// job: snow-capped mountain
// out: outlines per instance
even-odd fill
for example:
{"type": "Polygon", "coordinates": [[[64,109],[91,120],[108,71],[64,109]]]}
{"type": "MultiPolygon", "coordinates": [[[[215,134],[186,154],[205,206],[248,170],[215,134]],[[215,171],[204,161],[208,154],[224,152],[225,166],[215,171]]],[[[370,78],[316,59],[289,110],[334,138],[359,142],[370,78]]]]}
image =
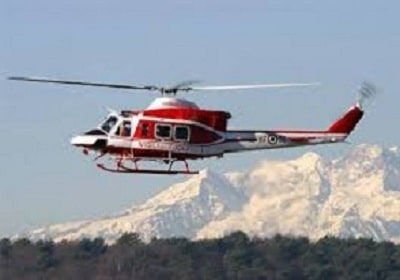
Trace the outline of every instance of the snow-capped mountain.
{"type": "Polygon", "coordinates": [[[307,236],[313,239],[317,239],[327,235],[332,235],[344,237],[371,237],[377,240],[389,240],[400,242],[400,152],[396,149],[383,149],[377,146],[367,145],[360,145],[344,158],[329,161],[314,153],[308,153],[295,160],[278,162],[264,162],[254,169],[247,172],[227,175],[231,182],[247,191],[250,198],[248,202],[241,211],[232,213],[225,218],[214,221],[205,226],[197,233],[196,237],[200,238],[221,236],[233,230],[239,230],[260,236],[269,236],[277,233],[307,236]]]}
{"type": "Polygon", "coordinates": [[[111,218],[92,220],[55,225],[32,231],[27,236],[33,239],[50,237],[56,240],[103,236],[110,243],[125,232],[138,232],[145,241],[155,237],[184,236],[195,239],[219,237],[237,230],[241,230],[251,235],[270,236],[276,233],[307,236],[315,240],[326,235],[364,237],[371,237],[377,240],[390,240],[400,243],[400,152],[398,148],[385,149],[372,145],[360,145],[342,159],[329,160],[314,153],[306,153],[301,158],[285,161],[263,161],[250,170],[220,175],[208,170],[202,172],[186,181],[172,186],[140,205],[127,210],[111,218]]]}

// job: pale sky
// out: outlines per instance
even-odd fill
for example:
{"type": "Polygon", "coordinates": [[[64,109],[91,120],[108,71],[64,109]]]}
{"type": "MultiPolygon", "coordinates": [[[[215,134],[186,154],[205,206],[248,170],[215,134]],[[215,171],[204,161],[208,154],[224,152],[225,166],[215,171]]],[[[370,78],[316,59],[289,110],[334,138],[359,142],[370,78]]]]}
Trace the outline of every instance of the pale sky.
{"type": "MultiPolygon", "coordinates": [[[[400,117],[400,29],[400,1],[345,0],[329,1],[283,0],[265,1],[211,0],[193,1],[99,1],[1,0],[0,5],[0,115],[2,120],[0,144],[0,236],[10,235],[50,224],[111,214],[140,202],[173,183],[184,180],[186,176],[118,175],[102,172],[77,149],[69,145],[70,138],[97,125],[107,113],[106,107],[117,109],[143,109],[158,95],[104,89],[72,87],[7,81],[5,77],[9,75],[28,75],[104,82],[150,84],[174,84],[185,80],[200,79],[206,85],[250,83],[309,82],[319,81],[323,84],[320,88],[251,91],[231,93],[188,94],[187,98],[198,103],[200,107],[227,110],[232,113],[231,127],[247,129],[301,128],[323,129],[346,110],[354,100],[357,87],[364,79],[377,83],[381,92],[369,106],[364,120],[349,140],[354,144],[373,143],[388,147],[400,144],[400,135],[397,122],[400,117]]],[[[353,145],[340,144],[335,146],[315,147],[231,155],[219,160],[207,160],[191,164],[193,169],[210,168],[218,172],[240,170],[253,166],[261,160],[295,157],[308,151],[314,151],[331,156],[343,156],[353,145]]]]}

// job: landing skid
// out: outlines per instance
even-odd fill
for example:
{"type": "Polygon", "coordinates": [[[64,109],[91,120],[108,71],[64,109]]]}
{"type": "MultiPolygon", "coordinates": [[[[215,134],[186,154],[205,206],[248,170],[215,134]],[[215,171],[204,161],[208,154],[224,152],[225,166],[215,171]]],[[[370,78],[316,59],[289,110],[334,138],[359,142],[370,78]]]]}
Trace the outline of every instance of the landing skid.
{"type": "Polygon", "coordinates": [[[172,175],[183,174],[190,175],[199,174],[199,171],[181,170],[167,170],[147,169],[135,169],[129,168],[120,164],[119,164],[117,168],[111,168],[107,167],[102,164],[97,164],[97,167],[105,171],[111,172],[114,173],[135,174],[151,174],[168,175],[172,175]]]}

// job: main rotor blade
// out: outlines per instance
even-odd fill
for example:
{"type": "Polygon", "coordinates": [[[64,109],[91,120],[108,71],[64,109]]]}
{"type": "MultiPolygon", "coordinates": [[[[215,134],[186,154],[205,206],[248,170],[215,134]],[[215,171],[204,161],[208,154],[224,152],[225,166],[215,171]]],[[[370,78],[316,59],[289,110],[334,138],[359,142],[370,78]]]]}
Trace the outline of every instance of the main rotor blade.
{"type": "Polygon", "coordinates": [[[253,89],[266,88],[277,88],[294,87],[298,87],[313,86],[320,85],[320,83],[284,83],[280,84],[267,84],[245,85],[230,85],[214,86],[194,87],[190,87],[189,90],[208,91],[229,90],[253,89]]]}
{"type": "Polygon", "coordinates": [[[37,82],[57,84],[86,86],[99,87],[134,90],[141,90],[158,91],[164,94],[169,94],[174,95],[178,92],[201,91],[210,91],[233,90],[253,89],[268,88],[277,88],[296,87],[315,86],[320,84],[318,83],[292,83],[270,84],[241,85],[233,85],[211,86],[196,87],[190,86],[199,81],[189,81],[183,82],[173,87],[159,87],[152,85],[139,86],[135,85],[119,84],[114,84],[91,82],[79,81],[63,80],[46,78],[38,77],[27,77],[13,76],[7,78],[11,80],[33,82],[37,82]]]}
{"type": "Polygon", "coordinates": [[[45,78],[27,77],[19,77],[13,76],[15,77],[8,77],[9,80],[23,81],[32,82],[53,83],[54,84],[77,85],[86,86],[101,87],[114,88],[120,89],[141,90],[149,90],[154,91],[159,90],[159,88],[155,86],[136,86],[134,85],[116,84],[101,83],[89,82],[79,81],[61,80],[45,78]]]}

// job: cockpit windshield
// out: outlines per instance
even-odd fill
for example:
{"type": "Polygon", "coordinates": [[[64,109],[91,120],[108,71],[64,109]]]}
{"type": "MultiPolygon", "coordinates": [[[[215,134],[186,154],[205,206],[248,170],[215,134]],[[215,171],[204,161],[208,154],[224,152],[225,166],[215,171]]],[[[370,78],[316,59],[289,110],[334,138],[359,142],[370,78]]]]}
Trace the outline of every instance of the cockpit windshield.
{"type": "Polygon", "coordinates": [[[106,132],[109,133],[111,130],[116,124],[118,120],[118,118],[114,116],[110,116],[101,126],[101,129],[106,132]]]}

